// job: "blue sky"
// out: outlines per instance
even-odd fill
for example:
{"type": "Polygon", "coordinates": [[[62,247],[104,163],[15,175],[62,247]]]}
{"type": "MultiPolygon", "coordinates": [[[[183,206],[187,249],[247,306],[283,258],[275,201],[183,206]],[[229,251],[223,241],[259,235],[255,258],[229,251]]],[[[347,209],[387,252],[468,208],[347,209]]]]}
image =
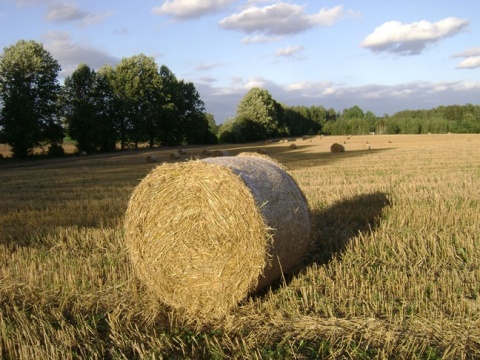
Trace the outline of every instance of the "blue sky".
{"type": "Polygon", "coordinates": [[[0,49],[13,45],[19,40],[38,40],[60,63],[63,77],[71,74],[82,61],[95,69],[105,64],[116,65],[122,58],[142,53],[169,67],[177,77],[194,83],[209,112],[214,114],[217,124],[234,115],[240,100],[254,85],[268,90],[276,100],[287,105],[322,105],[339,111],[357,105],[380,116],[405,109],[433,108],[440,105],[480,103],[480,0],[420,0],[387,1],[373,0],[291,0],[166,0],[108,1],[72,0],[0,0],[0,49]]]}

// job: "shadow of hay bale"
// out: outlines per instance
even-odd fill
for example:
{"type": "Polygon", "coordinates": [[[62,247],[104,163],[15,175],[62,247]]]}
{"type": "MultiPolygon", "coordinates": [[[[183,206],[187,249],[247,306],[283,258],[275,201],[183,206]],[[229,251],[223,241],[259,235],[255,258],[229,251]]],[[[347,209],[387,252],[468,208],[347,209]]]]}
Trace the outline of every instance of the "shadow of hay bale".
{"type": "Polygon", "coordinates": [[[324,209],[316,209],[312,212],[312,216],[314,224],[314,241],[307,265],[313,263],[320,264],[324,264],[328,262],[337,254],[343,252],[351,239],[361,233],[368,232],[376,228],[379,224],[381,215],[384,208],[390,204],[386,193],[380,192],[364,194],[346,200],[340,201],[324,209]]]}
{"type": "Polygon", "coordinates": [[[340,201],[328,207],[321,209],[314,209],[311,211],[313,230],[313,235],[312,244],[310,252],[304,261],[278,281],[271,284],[271,286],[254,295],[253,297],[262,296],[270,290],[275,290],[284,284],[288,285],[293,278],[300,273],[307,267],[313,264],[321,265],[326,264],[332,260],[335,256],[342,253],[346,248],[351,239],[360,233],[364,233],[372,231],[379,225],[383,209],[390,204],[386,193],[380,192],[362,194],[350,199],[340,201]]]}

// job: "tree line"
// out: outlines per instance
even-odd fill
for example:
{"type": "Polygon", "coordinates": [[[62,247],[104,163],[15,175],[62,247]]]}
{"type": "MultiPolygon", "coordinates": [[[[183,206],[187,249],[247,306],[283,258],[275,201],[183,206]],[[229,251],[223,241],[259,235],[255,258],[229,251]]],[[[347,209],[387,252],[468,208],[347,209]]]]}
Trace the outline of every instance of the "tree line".
{"type": "Polygon", "coordinates": [[[480,106],[471,104],[443,106],[427,110],[406,110],[380,117],[355,105],[340,112],[332,108],[327,109],[322,106],[288,106],[275,100],[267,90],[254,87],[242,98],[237,106],[235,117],[226,120],[221,126],[217,127],[213,115],[205,112],[205,106],[193,83],[177,79],[166,65],[158,66],[153,59],[142,54],[123,59],[115,67],[106,65],[97,70],[92,69],[86,64],[80,64],[71,76],[66,77],[62,86],[58,81],[60,65],[40,43],[22,40],[5,49],[0,58],[0,143],[6,143],[11,146],[14,157],[23,158],[31,155],[36,147],[48,147],[48,153],[55,155],[63,153],[62,142],[66,135],[76,142],[78,151],[93,152],[113,151],[117,148],[136,147],[146,143],[151,147],[165,145],[227,143],[237,143],[254,141],[277,137],[323,134],[329,135],[392,134],[455,133],[480,133],[480,106]]]}
{"type": "Polygon", "coordinates": [[[205,106],[193,83],[177,79],[166,65],[158,66],[153,59],[142,54],[123,59],[114,67],[107,65],[95,71],[86,64],[80,64],[72,74],[65,78],[63,86],[59,84],[58,76],[61,66],[39,42],[21,40],[14,45],[6,48],[0,58],[0,143],[10,144],[14,158],[24,158],[30,156],[36,147],[48,147],[49,154],[62,154],[62,140],[67,136],[76,142],[78,151],[93,152],[113,151],[119,145],[121,149],[131,146],[136,148],[143,142],[150,146],[167,145],[216,143],[217,139],[215,134],[216,128],[213,117],[205,112],[205,106]]]}
{"type": "Polygon", "coordinates": [[[443,106],[427,110],[404,110],[391,115],[385,115],[379,118],[372,111],[364,111],[357,104],[338,113],[334,108],[327,109],[322,106],[290,106],[277,102],[267,90],[253,87],[238,104],[235,117],[227,120],[218,130],[219,140],[225,142],[245,142],[266,139],[272,137],[297,136],[312,134],[339,135],[359,135],[372,133],[381,134],[415,134],[438,133],[480,133],[480,106],[471,104],[443,106]]]}

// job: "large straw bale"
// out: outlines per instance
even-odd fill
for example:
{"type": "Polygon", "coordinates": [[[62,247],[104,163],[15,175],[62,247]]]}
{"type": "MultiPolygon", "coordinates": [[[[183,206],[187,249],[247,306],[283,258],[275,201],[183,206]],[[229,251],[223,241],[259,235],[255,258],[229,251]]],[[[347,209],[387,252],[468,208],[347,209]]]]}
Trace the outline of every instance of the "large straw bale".
{"type": "Polygon", "coordinates": [[[136,187],[130,200],[125,218],[126,243],[137,276],[158,299],[198,319],[219,319],[248,295],[272,283],[301,262],[308,251],[311,226],[308,208],[305,198],[295,182],[277,163],[265,156],[220,157],[158,166],[136,187]]]}
{"type": "Polygon", "coordinates": [[[345,151],[345,147],[343,145],[336,143],[335,143],[331,145],[331,152],[334,153],[343,152],[345,151]]]}

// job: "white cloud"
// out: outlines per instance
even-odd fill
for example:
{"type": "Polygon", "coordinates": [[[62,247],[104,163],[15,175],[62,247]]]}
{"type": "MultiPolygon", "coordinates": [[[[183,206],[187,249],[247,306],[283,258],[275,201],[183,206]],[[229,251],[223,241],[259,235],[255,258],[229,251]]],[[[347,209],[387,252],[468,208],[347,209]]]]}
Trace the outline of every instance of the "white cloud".
{"type": "Polygon", "coordinates": [[[72,21],[77,23],[80,27],[84,27],[92,25],[98,23],[102,21],[106,18],[112,15],[112,12],[109,12],[101,14],[96,14],[92,13],[82,10],[74,4],[56,3],[56,4],[49,6],[46,14],[45,19],[50,22],[67,22],[72,21]]]}
{"type": "Polygon", "coordinates": [[[469,56],[460,62],[457,66],[457,68],[462,69],[472,69],[480,67],[480,56],[469,56]]]}
{"type": "Polygon", "coordinates": [[[304,47],[300,45],[295,45],[297,46],[290,46],[283,48],[277,50],[276,53],[277,56],[290,57],[297,57],[299,53],[303,51],[304,49],[304,47]]]}
{"type": "Polygon", "coordinates": [[[258,35],[255,35],[251,36],[247,36],[243,38],[241,42],[244,44],[264,43],[275,42],[280,40],[283,38],[280,36],[270,36],[258,35]]]}
{"type": "Polygon", "coordinates": [[[451,57],[456,58],[464,58],[457,66],[458,69],[472,69],[480,67],[480,47],[475,47],[473,48],[467,49],[466,51],[452,55],[454,56],[451,57]]]}
{"type": "Polygon", "coordinates": [[[437,42],[447,37],[452,36],[462,31],[469,25],[469,21],[465,19],[459,19],[454,17],[450,17],[436,22],[422,21],[411,23],[402,23],[398,21],[392,21],[386,22],[377,28],[361,42],[361,46],[376,52],[388,52],[397,53],[403,55],[414,55],[419,54],[429,45],[437,42]]]}
{"type": "Polygon", "coordinates": [[[154,7],[152,10],[153,13],[159,15],[168,15],[180,20],[195,18],[218,12],[237,0],[167,0],[160,6],[154,7]]]}
{"type": "Polygon", "coordinates": [[[80,63],[85,63],[92,68],[98,68],[106,64],[116,65],[120,60],[106,53],[102,50],[87,44],[75,43],[67,32],[50,32],[44,35],[45,40],[44,45],[47,50],[51,53],[54,58],[58,60],[62,68],[61,76],[64,77],[70,75],[80,63]]]}
{"type": "Polygon", "coordinates": [[[456,58],[462,57],[479,56],[480,54],[480,47],[472,47],[474,48],[470,48],[460,53],[455,54],[451,57],[456,58]]]}
{"type": "Polygon", "coordinates": [[[295,34],[302,32],[317,26],[330,26],[344,18],[353,15],[353,11],[345,11],[342,6],[337,6],[333,8],[322,8],[317,14],[308,14],[304,11],[304,7],[299,5],[282,2],[262,7],[253,6],[223,19],[218,24],[223,28],[229,30],[234,30],[250,34],[267,36],[267,38],[295,34]]]}

